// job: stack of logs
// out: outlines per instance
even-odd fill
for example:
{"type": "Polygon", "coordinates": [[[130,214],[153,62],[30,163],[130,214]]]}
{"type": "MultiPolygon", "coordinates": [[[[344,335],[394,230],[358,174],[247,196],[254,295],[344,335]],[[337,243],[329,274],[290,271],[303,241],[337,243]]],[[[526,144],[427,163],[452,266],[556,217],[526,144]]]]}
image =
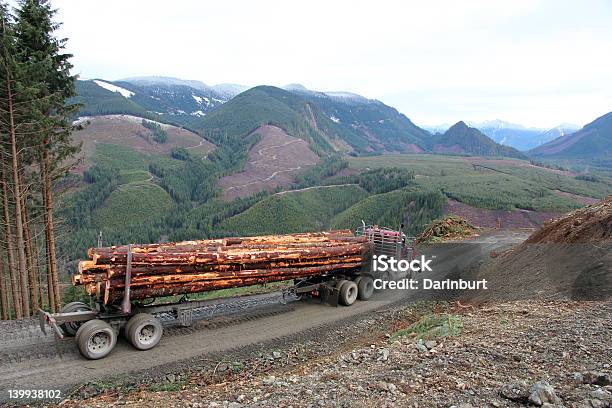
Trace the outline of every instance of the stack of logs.
{"type": "Polygon", "coordinates": [[[92,248],[88,250],[89,260],[79,262],[78,271],[72,278],[73,285],[84,285],[88,294],[97,296],[98,301],[108,304],[118,304],[124,296],[129,254],[131,254],[130,278],[130,299],[135,300],[165,296],[193,293],[322,275],[337,271],[351,272],[359,269],[366,260],[371,247],[364,237],[355,237],[348,229],[325,232],[216,239],[169,243],[92,248]]]}

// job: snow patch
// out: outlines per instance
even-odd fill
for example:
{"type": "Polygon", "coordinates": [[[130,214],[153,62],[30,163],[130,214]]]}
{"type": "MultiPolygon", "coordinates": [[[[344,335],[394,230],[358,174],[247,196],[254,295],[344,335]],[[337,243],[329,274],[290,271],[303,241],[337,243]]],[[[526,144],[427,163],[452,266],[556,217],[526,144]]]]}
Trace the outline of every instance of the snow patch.
{"type": "Polygon", "coordinates": [[[87,122],[91,117],[89,116],[82,116],[84,117],[79,117],[75,120],[72,122],[72,126],[75,126],[83,124],[87,122]]]}
{"type": "Polygon", "coordinates": [[[174,128],[175,126],[153,120],[145,118],[130,115],[116,114],[111,115],[93,116],[83,116],[78,118],[77,120],[73,121],[73,125],[83,123],[89,120],[108,119],[114,119],[123,120],[138,124],[142,124],[143,120],[154,123],[158,125],[164,129],[174,128]]]}
{"type": "Polygon", "coordinates": [[[331,120],[336,123],[339,123],[340,121],[340,119],[332,115],[331,117],[330,115],[330,120],[331,120]]]}
{"type": "Polygon", "coordinates": [[[196,116],[204,116],[207,114],[200,110],[197,111],[193,112],[192,111],[191,115],[196,116]]]}
{"type": "Polygon", "coordinates": [[[126,98],[129,98],[134,95],[134,92],[128,90],[112,84],[98,80],[94,80],[93,82],[95,83],[99,86],[103,88],[112,92],[117,92],[119,93],[126,98]]]}
{"type": "Polygon", "coordinates": [[[203,100],[202,97],[196,95],[192,95],[193,99],[199,104],[201,104],[203,100]]]}

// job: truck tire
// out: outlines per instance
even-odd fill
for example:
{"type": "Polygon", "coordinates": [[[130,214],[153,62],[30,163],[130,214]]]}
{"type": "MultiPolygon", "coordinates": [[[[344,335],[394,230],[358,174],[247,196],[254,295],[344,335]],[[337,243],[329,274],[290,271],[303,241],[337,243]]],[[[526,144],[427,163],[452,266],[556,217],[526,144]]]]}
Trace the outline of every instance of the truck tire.
{"type": "Polygon", "coordinates": [[[345,279],[341,279],[336,282],[335,287],[335,289],[336,287],[339,291],[341,287],[345,282],[347,282],[349,281],[345,279]]]}
{"type": "Polygon", "coordinates": [[[138,350],[147,350],[156,346],[159,342],[163,333],[163,328],[159,320],[147,313],[141,313],[132,317],[128,322],[125,328],[125,335],[128,341],[138,350]]]}
{"type": "Polygon", "coordinates": [[[117,336],[112,327],[107,323],[99,319],[93,319],[82,324],[76,334],[76,339],[79,350],[84,357],[92,360],[104,358],[112,351],[116,344],[117,336]]]}
{"type": "MultiPolygon", "coordinates": [[[[91,311],[92,309],[90,306],[82,302],[71,302],[63,306],[60,310],[61,313],[67,313],[81,311],[91,311]]],[[[60,326],[62,330],[66,335],[70,337],[74,337],[80,327],[84,322],[69,322],[61,324],[60,326]]]]}
{"type": "Polygon", "coordinates": [[[358,295],[358,288],[356,283],[352,281],[345,281],[339,288],[339,301],[342,305],[349,306],[353,304],[356,300],[358,295]]]}
{"type": "Polygon", "coordinates": [[[358,287],[358,296],[359,300],[368,300],[373,295],[374,291],[374,283],[372,278],[368,276],[361,276],[354,281],[358,287]]]}

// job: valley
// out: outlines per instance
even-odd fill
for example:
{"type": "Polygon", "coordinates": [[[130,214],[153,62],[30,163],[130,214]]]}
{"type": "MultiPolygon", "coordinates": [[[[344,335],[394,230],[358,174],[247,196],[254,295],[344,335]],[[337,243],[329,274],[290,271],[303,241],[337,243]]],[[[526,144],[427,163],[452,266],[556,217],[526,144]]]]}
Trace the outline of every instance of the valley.
{"type": "MultiPolygon", "coordinates": [[[[91,114],[78,120],[85,126],[73,135],[82,144],[81,162],[69,178],[73,186],[64,198],[64,217],[77,229],[63,242],[69,250],[63,253],[68,264],[94,242],[100,230],[107,244],[137,241],[196,239],[229,235],[297,232],[333,228],[355,228],[364,222],[395,226],[404,223],[409,233],[415,234],[432,220],[447,214],[461,215],[477,226],[489,228],[535,228],[550,218],[612,194],[612,173],[600,164],[596,176],[587,176],[583,157],[576,160],[582,166],[560,166],[539,155],[537,161],[516,149],[498,144],[477,129],[460,122],[435,135],[415,126],[407,117],[380,102],[349,93],[319,93],[297,85],[280,88],[260,86],[242,92],[217,94],[216,88],[179,80],[148,78],[112,83],[96,88],[96,81],[80,81],[82,113],[91,114]],[[164,141],[152,138],[162,131],[164,141]],[[204,97],[219,103],[208,106],[204,97]],[[110,84],[126,90],[113,92],[110,84]],[[130,225],[130,232],[120,227],[130,225]]],[[[609,118],[603,118],[586,127],[590,138],[609,118]]]]}
{"type": "Polygon", "coordinates": [[[315,407],[456,408],[612,408],[612,78],[612,57],[604,51],[612,40],[612,10],[608,1],[564,2],[324,2],[107,2],[97,5],[65,0],[0,0],[0,407],[60,407],[311,408],[315,407]]]}

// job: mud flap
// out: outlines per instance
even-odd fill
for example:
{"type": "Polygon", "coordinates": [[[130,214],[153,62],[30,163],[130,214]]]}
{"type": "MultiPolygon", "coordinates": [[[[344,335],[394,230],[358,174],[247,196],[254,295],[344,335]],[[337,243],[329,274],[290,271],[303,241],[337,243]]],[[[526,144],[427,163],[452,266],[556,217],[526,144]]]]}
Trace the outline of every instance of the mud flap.
{"type": "Polygon", "coordinates": [[[332,306],[337,307],[339,303],[339,291],[337,288],[326,285],[321,285],[319,290],[322,302],[326,303],[332,306]]]}

